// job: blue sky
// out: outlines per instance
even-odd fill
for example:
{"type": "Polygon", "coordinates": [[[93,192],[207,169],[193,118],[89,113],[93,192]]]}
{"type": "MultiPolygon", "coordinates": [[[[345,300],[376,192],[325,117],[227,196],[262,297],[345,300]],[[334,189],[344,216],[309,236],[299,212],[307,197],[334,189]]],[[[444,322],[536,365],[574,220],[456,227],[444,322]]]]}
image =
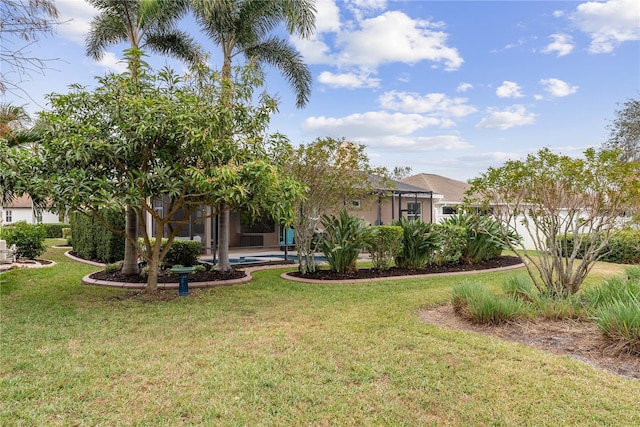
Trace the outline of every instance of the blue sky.
{"type": "MultiPolygon", "coordinates": [[[[268,70],[267,91],[280,97],[280,112],[272,118],[271,130],[286,134],[294,144],[305,143],[322,136],[342,137],[365,145],[372,164],[389,167],[410,166],[414,173],[434,173],[461,180],[475,177],[491,166],[500,166],[505,160],[520,158],[543,147],[578,157],[588,146],[599,147],[608,136],[607,125],[614,117],[619,103],[640,96],[640,3],[636,0],[582,1],[461,1],[317,0],[316,34],[309,40],[292,39],[310,67],[314,78],[311,100],[304,109],[296,109],[293,94],[277,70],[268,70]]],[[[40,58],[58,58],[44,74],[30,73],[19,86],[33,99],[7,94],[6,101],[25,106],[32,113],[47,107],[44,95],[51,92],[65,93],[70,83],[94,85],[94,76],[124,69],[119,61],[124,46],[113,46],[100,63],[84,56],[84,38],[94,12],[83,0],[56,0],[64,23],[54,36],[49,36],[27,50],[40,58]]],[[[212,53],[219,51],[199,31],[189,18],[180,25],[212,53]]],[[[157,57],[149,61],[156,66],[170,64],[178,71],[184,66],[171,59],[157,57]]],[[[221,66],[215,53],[211,58],[212,67],[221,66]]]]}

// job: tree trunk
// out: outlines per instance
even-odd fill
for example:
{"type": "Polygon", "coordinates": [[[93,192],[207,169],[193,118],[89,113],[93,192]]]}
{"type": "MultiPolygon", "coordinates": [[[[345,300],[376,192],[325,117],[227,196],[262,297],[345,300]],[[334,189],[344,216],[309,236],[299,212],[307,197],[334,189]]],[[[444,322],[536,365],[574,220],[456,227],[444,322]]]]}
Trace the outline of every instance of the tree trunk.
{"type": "Polygon", "coordinates": [[[157,292],[158,286],[159,255],[159,251],[154,250],[149,260],[147,265],[148,269],[146,292],[148,294],[153,294],[157,292]]]}
{"type": "Polygon", "coordinates": [[[218,270],[224,272],[228,272],[232,271],[229,259],[229,228],[230,214],[229,207],[226,203],[222,203],[220,207],[221,211],[219,215],[218,246],[219,253],[218,260],[218,270]]]}
{"type": "Polygon", "coordinates": [[[130,238],[125,238],[125,242],[124,261],[122,269],[122,274],[127,275],[135,275],[139,274],[137,254],[137,246],[132,242],[135,242],[137,237],[137,216],[135,211],[131,206],[127,206],[126,210],[125,225],[125,233],[130,238]]]}

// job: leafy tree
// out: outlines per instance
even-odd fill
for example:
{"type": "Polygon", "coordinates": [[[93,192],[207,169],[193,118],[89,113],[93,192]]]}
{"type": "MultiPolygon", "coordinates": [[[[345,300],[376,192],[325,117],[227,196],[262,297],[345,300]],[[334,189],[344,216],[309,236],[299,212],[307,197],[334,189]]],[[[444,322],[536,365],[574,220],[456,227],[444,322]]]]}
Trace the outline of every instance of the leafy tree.
{"type": "Polygon", "coordinates": [[[0,94],[4,95],[7,91],[18,92],[22,91],[19,86],[22,80],[32,72],[44,72],[48,67],[47,63],[53,60],[35,57],[30,55],[28,47],[39,41],[40,37],[52,34],[58,22],[59,13],[53,0],[0,0],[0,15],[2,19],[0,26],[0,61],[2,65],[0,72],[0,94]],[[13,83],[8,75],[16,75],[20,81],[13,83]]]}
{"type": "Polygon", "coordinates": [[[256,82],[250,79],[252,70],[245,70],[248,78],[238,78],[234,90],[236,102],[231,110],[219,102],[222,91],[218,73],[211,73],[206,82],[194,81],[184,82],[168,69],[154,75],[148,74],[143,64],[135,81],[131,76],[111,74],[99,79],[96,89],[90,92],[76,85],[68,94],[50,96],[52,110],[41,114],[47,126],[38,155],[25,159],[36,172],[33,186],[42,194],[46,194],[59,206],[66,206],[93,216],[111,230],[136,243],[131,234],[110,227],[101,215],[105,208],[121,208],[136,205],[144,244],[142,255],[149,265],[147,292],[156,292],[158,268],[169,250],[174,238],[188,221],[175,219],[176,213],[181,210],[185,219],[202,204],[219,206],[221,200],[232,200],[235,206],[253,213],[285,218],[292,215],[293,201],[299,192],[299,185],[279,172],[275,166],[261,159],[259,153],[270,113],[276,105],[269,99],[255,107],[250,104],[256,82]],[[220,129],[228,129],[229,122],[235,123],[233,130],[237,138],[222,144],[219,137],[220,129]],[[166,200],[164,213],[154,210],[154,200],[166,200]],[[235,162],[230,153],[244,156],[241,163],[235,162]],[[147,231],[151,225],[156,238],[147,231]],[[201,87],[207,87],[208,93],[202,94],[201,87]],[[167,237],[166,244],[162,245],[162,235],[167,237]]]}
{"type": "Polygon", "coordinates": [[[535,247],[535,257],[511,240],[504,241],[520,258],[527,260],[527,270],[538,291],[555,298],[565,297],[576,293],[590,270],[601,255],[611,236],[620,230],[622,221],[629,208],[637,201],[640,195],[640,177],[637,164],[621,162],[618,151],[588,149],[584,154],[584,158],[576,158],[555,154],[546,147],[522,161],[509,161],[499,168],[492,168],[471,182],[469,201],[491,206],[494,215],[499,221],[504,233],[516,232],[522,227],[530,237],[535,247]],[[574,247],[569,251],[566,243],[573,240],[574,247]],[[581,247],[584,251],[578,260],[578,254],[581,247]]]}
{"type": "Polygon", "coordinates": [[[342,139],[320,138],[308,144],[302,144],[282,157],[284,170],[290,175],[306,186],[304,198],[300,200],[297,209],[298,214],[293,223],[299,269],[303,273],[317,270],[314,255],[316,251],[314,235],[322,215],[335,213],[344,205],[344,201],[369,195],[374,189],[375,183],[369,178],[373,175],[385,176],[385,170],[371,167],[363,147],[342,139]]]}
{"type": "Polygon", "coordinates": [[[609,139],[604,145],[609,148],[617,148],[622,150],[622,159],[625,161],[640,161],[640,99],[630,99],[624,103],[623,108],[616,111],[616,118],[609,127],[610,133],[609,139]]]}
{"type": "MultiPolygon", "coordinates": [[[[178,58],[190,64],[195,64],[201,60],[200,52],[193,39],[176,28],[176,23],[188,10],[188,0],[88,0],[90,4],[101,12],[93,19],[86,41],[86,54],[97,60],[101,59],[109,46],[122,42],[128,43],[132,49],[149,51],[178,58]]],[[[124,275],[133,275],[138,273],[137,250],[131,239],[127,239],[125,245],[125,258],[122,271],[124,275]]],[[[127,206],[126,211],[126,232],[134,238],[137,232],[136,218],[139,213],[136,206],[127,206]]],[[[139,55],[128,56],[131,75],[136,80],[139,67],[139,55]]]]}
{"type": "MultiPolygon", "coordinates": [[[[297,50],[286,40],[270,34],[283,22],[288,32],[305,38],[310,36],[315,27],[315,0],[273,0],[269,1],[259,0],[192,0],[192,4],[198,22],[214,44],[221,48],[223,56],[222,78],[226,82],[225,87],[232,88],[231,66],[234,58],[240,55],[254,65],[268,64],[275,67],[286,77],[296,94],[297,105],[300,109],[307,103],[311,90],[312,76],[297,50]]],[[[228,251],[229,245],[229,204],[222,204],[219,220],[219,233],[218,237],[219,259],[218,268],[223,271],[231,270],[228,251]]],[[[231,102],[231,92],[224,96],[222,102],[227,103],[231,102]]],[[[233,138],[230,132],[225,138],[233,138]]]]}

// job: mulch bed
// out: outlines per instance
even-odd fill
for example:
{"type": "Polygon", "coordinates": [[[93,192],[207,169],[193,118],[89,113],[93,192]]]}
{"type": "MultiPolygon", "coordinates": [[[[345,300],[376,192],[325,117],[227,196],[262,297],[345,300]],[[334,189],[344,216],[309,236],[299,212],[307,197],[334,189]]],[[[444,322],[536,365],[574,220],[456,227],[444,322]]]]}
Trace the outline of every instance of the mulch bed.
{"type": "Polygon", "coordinates": [[[344,274],[324,269],[311,273],[302,274],[296,271],[287,274],[291,276],[317,280],[343,280],[364,279],[394,277],[403,276],[445,273],[473,271],[492,269],[511,266],[523,263],[518,257],[512,256],[502,256],[500,257],[474,264],[462,263],[453,265],[437,266],[429,266],[419,269],[414,269],[393,267],[388,270],[381,270],[369,268],[360,268],[357,272],[344,274]]]}
{"type": "MultiPolygon", "coordinates": [[[[194,272],[189,274],[188,279],[190,283],[195,282],[208,282],[229,280],[242,278],[246,276],[245,272],[241,270],[235,270],[227,273],[223,273],[216,270],[200,272],[194,272]]],[[[89,276],[90,278],[98,280],[129,283],[147,283],[146,279],[139,275],[131,276],[124,275],[119,271],[109,273],[105,271],[100,271],[89,276]]],[[[168,275],[158,275],[158,283],[179,283],[179,275],[175,274],[168,275]]]]}

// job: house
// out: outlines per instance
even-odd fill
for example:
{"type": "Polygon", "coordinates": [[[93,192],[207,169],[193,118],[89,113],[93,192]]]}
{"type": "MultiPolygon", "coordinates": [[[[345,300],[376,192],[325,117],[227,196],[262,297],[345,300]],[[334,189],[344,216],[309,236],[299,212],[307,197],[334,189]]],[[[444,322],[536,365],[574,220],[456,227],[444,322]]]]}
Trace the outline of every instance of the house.
{"type": "MultiPolygon", "coordinates": [[[[344,204],[352,215],[356,215],[375,225],[388,224],[399,218],[420,219],[426,222],[437,222],[436,207],[441,205],[442,194],[399,181],[392,181],[388,184],[382,184],[382,180],[371,178],[380,185],[371,194],[359,199],[345,200],[344,204]]],[[[274,220],[266,219],[252,222],[249,217],[236,212],[231,212],[230,217],[229,240],[231,248],[270,248],[278,251],[285,243],[292,244],[293,232],[289,229],[285,240],[285,229],[274,220]]],[[[216,251],[217,233],[218,228],[216,218],[203,219],[209,217],[210,207],[201,207],[189,218],[193,223],[184,226],[176,238],[201,241],[204,254],[211,254],[216,251]]],[[[161,212],[169,210],[160,199],[154,202],[154,210],[161,212]]],[[[148,221],[148,232],[153,234],[154,225],[148,221]]],[[[182,220],[179,213],[174,219],[182,220]]]]}
{"type": "Polygon", "coordinates": [[[5,205],[0,205],[0,221],[3,225],[7,225],[19,222],[24,221],[30,224],[47,223],[56,223],[60,222],[58,214],[48,211],[35,209],[32,199],[27,195],[16,197],[10,202],[5,205]]]}
{"type": "Polygon", "coordinates": [[[471,187],[468,183],[433,174],[422,173],[402,179],[401,182],[405,184],[414,186],[423,190],[430,191],[441,196],[434,199],[433,210],[433,222],[439,223],[443,219],[448,217],[455,213],[455,208],[463,203],[466,191],[471,187]]]}

